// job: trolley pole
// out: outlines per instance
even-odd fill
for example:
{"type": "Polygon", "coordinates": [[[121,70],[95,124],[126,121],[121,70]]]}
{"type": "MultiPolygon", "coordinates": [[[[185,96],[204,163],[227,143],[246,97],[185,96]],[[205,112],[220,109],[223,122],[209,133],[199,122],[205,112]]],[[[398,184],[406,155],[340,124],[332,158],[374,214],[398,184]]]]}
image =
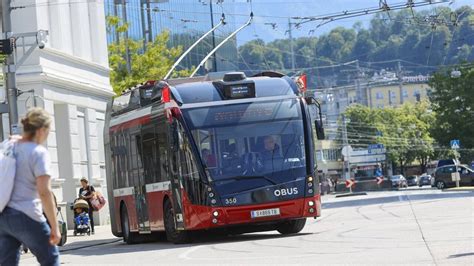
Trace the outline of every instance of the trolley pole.
{"type": "MultiPolygon", "coordinates": [[[[10,130],[10,134],[20,134],[18,124],[19,119],[18,117],[17,98],[16,75],[16,69],[13,52],[6,56],[5,64],[3,70],[5,81],[5,86],[7,99],[8,103],[9,113],[10,130]]],[[[4,36],[3,37],[4,39],[8,39],[12,38],[11,7],[11,0],[2,0],[2,23],[4,36]]]]}

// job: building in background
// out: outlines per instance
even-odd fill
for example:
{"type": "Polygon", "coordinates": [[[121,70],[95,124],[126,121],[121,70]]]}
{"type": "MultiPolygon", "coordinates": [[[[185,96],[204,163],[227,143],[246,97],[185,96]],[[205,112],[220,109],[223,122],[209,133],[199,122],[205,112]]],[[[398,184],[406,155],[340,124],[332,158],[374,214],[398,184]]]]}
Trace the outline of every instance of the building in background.
{"type": "MultiPolygon", "coordinates": [[[[128,23],[129,27],[127,34],[119,34],[112,29],[108,30],[107,39],[109,44],[124,38],[130,38],[147,42],[153,41],[157,34],[167,30],[170,34],[169,47],[182,46],[184,50],[191,46],[196,40],[220,21],[223,12],[234,13],[234,3],[222,1],[217,5],[216,1],[198,0],[105,0],[105,10],[106,16],[115,16],[128,23]]],[[[182,62],[178,69],[191,68],[198,65],[201,60],[223,39],[236,29],[234,16],[225,16],[226,25],[222,26],[191,51],[182,62]]],[[[216,52],[216,56],[211,58],[205,65],[205,71],[200,72],[201,74],[211,71],[237,70],[237,43],[235,37],[216,52]]]]}
{"type": "MultiPolygon", "coordinates": [[[[103,2],[98,0],[90,0],[62,4],[49,2],[38,4],[34,1],[12,2],[17,8],[12,11],[12,21],[13,33],[17,34],[45,30],[50,32],[44,49],[35,49],[22,66],[17,69],[17,88],[24,93],[18,98],[19,116],[23,116],[29,107],[38,106],[45,108],[54,118],[49,137],[45,144],[51,154],[52,170],[52,186],[60,204],[71,202],[77,197],[81,177],[87,177],[96,190],[106,190],[105,175],[105,161],[103,139],[104,118],[107,103],[113,95],[109,80],[109,74],[105,19],[103,2]]],[[[96,223],[107,223],[108,212],[105,208],[97,214],[96,223]]],[[[17,53],[20,58],[23,52],[21,40],[17,40],[17,53]]],[[[8,136],[8,117],[4,115],[3,123],[6,136],[8,136]]],[[[72,226],[72,213],[68,212],[69,225],[72,226]]]]}
{"type": "MultiPolygon", "coordinates": [[[[367,106],[373,108],[380,108],[400,106],[400,91],[405,104],[407,102],[414,103],[424,100],[428,100],[431,90],[428,84],[429,77],[420,75],[403,77],[401,84],[402,90],[400,90],[400,83],[394,74],[384,73],[384,75],[374,75],[369,81],[361,82],[360,86],[366,87],[362,90],[366,92],[367,106]]],[[[325,120],[326,127],[336,127],[338,120],[348,107],[353,104],[357,104],[357,92],[356,85],[349,85],[347,86],[333,87],[316,90],[314,93],[316,98],[320,100],[322,104],[322,109],[325,120]]]]}
{"type": "MultiPolygon", "coordinates": [[[[321,102],[325,129],[327,140],[323,141],[318,148],[318,162],[322,171],[321,176],[332,178],[343,175],[343,161],[340,157],[342,146],[340,145],[342,137],[341,121],[340,120],[342,115],[350,105],[357,104],[357,85],[353,85],[325,88],[314,91],[314,95],[321,102]],[[337,160],[333,160],[333,154],[339,154],[337,160]]],[[[365,88],[363,90],[366,94],[364,98],[367,99],[367,106],[373,108],[383,108],[400,106],[400,98],[402,95],[404,103],[414,103],[429,99],[431,89],[428,85],[428,81],[429,77],[420,75],[403,77],[401,85],[402,89],[400,92],[400,83],[395,73],[386,71],[381,71],[368,80],[358,83],[365,88]]],[[[366,170],[372,171],[377,163],[382,163],[384,166],[384,171],[391,174],[391,169],[384,162],[373,162],[371,156],[367,155],[368,149],[359,149],[352,156],[358,155],[360,158],[354,161],[354,165],[361,174],[366,170]]]]}

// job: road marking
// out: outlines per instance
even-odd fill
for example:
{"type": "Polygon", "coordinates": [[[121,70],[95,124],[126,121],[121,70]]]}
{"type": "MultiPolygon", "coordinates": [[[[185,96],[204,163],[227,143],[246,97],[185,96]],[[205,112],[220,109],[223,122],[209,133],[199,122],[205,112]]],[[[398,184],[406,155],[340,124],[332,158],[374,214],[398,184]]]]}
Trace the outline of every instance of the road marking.
{"type": "Polygon", "coordinates": [[[194,258],[189,258],[188,256],[193,252],[200,248],[202,246],[195,246],[191,248],[180,254],[179,257],[181,259],[190,260],[194,258]]]}
{"type": "Polygon", "coordinates": [[[399,195],[398,197],[400,202],[408,201],[409,199],[407,195],[399,195]]]}

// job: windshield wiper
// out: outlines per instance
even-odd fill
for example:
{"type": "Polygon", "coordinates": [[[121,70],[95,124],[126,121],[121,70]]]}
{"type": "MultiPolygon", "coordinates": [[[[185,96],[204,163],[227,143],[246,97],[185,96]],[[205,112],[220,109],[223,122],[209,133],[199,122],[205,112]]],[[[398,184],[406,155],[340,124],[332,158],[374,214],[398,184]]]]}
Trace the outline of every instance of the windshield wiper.
{"type": "Polygon", "coordinates": [[[272,179],[266,176],[261,175],[259,176],[239,176],[231,177],[215,180],[212,182],[219,182],[227,180],[237,180],[254,179],[264,179],[273,184],[274,185],[275,185],[279,184],[272,179]]]}

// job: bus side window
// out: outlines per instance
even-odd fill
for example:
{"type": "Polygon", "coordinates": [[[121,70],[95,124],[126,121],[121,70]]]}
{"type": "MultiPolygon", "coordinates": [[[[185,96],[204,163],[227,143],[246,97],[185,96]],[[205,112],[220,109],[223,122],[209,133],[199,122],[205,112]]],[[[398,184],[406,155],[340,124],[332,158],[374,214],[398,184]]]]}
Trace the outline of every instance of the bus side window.
{"type": "Polygon", "coordinates": [[[132,133],[134,134],[130,134],[129,141],[130,152],[128,157],[130,161],[129,168],[129,186],[133,186],[138,185],[137,179],[138,177],[138,161],[139,159],[137,145],[137,138],[136,133],[132,133]]]}
{"type": "Polygon", "coordinates": [[[157,176],[157,168],[159,164],[157,157],[158,148],[155,143],[157,141],[155,136],[154,127],[148,127],[142,130],[142,155],[145,183],[148,184],[158,182],[159,178],[157,176]]]}
{"type": "Polygon", "coordinates": [[[168,159],[167,143],[168,137],[166,133],[166,124],[164,123],[159,122],[157,123],[156,132],[156,142],[155,144],[157,145],[156,149],[158,150],[157,159],[157,167],[158,167],[157,171],[158,181],[167,181],[169,180],[167,172],[168,172],[168,168],[167,157],[168,159]]]}

